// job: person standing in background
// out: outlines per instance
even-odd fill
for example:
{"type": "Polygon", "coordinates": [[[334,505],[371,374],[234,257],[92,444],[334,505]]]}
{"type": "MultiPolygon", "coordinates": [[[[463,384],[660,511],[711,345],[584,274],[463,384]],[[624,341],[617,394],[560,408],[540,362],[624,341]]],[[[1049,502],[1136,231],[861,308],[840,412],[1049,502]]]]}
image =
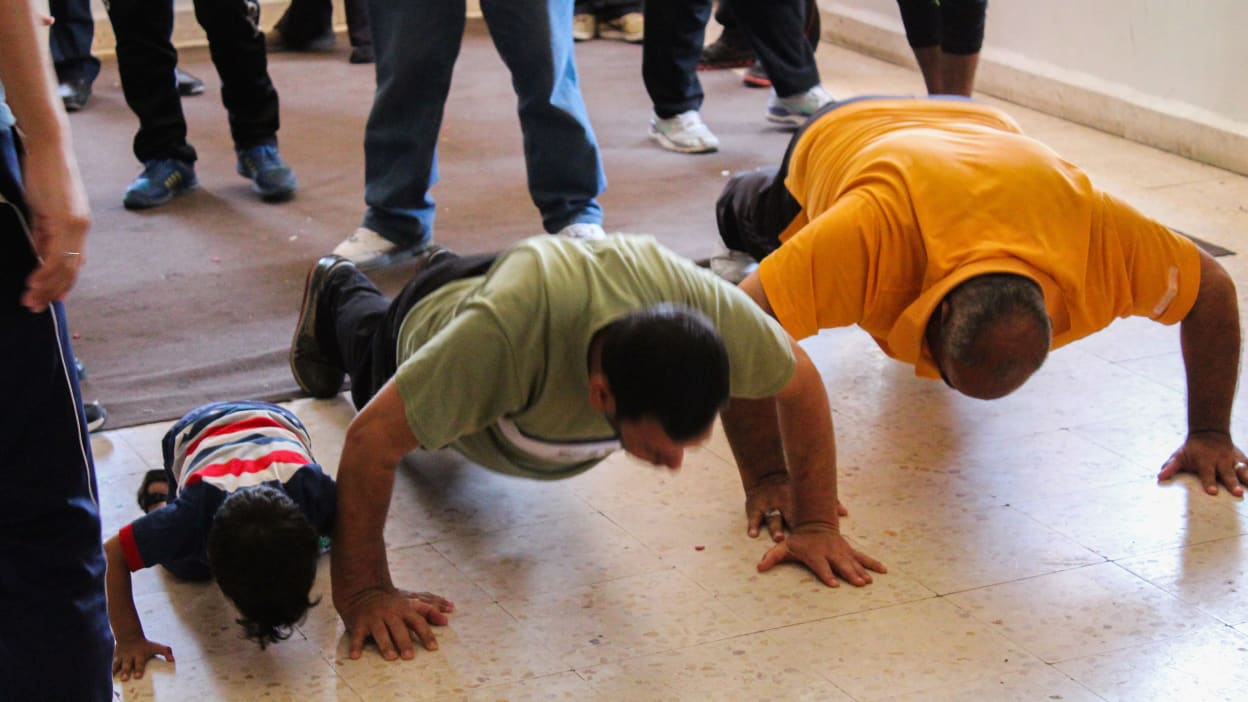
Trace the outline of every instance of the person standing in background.
{"type": "Polygon", "coordinates": [[[987,0],[898,0],[906,35],[921,70],[929,95],[945,94],[971,96],[986,23],[987,0]]]}
{"type": "Polygon", "coordinates": [[[110,667],[114,644],[108,623],[104,585],[105,572],[95,473],[62,300],[73,286],[83,262],[85,238],[90,225],[89,206],[70,141],[69,123],[58,96],[42,19],[29,0],[0,0],[0,248],[0,355],[10,370],[0,381],[0,393],[10,401],[0,424],[0,692],[5,699],[112,700],[110,667]]]}

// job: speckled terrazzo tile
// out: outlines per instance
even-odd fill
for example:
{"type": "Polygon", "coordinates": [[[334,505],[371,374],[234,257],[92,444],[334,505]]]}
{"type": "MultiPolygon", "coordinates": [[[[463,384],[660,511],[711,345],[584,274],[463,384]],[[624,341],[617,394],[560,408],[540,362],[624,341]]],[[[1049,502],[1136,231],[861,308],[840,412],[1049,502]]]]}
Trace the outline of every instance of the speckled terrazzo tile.
{"type": "Polygon", "coordinates": [[[971,511],[947,512],[934,511],[885,520],[876,514],[860,517],[858,527],[863,549],[883,559],[892,572],[915,580],[935,592],[944,594],[1105,561],[1102,557],[1048,528],[1044,524],[1008,507],[996,507],[971,511]]]}
{"type": "MultiPolygon", "coordinates": [[[[240,616],[214,582],[199,583],[179,581],[171,577],[164,577],[162,587],[134,597],[134,601],[148,639],[170,646],[178,663],[187,663],[210,657],[233,653],[252,645],[241,638],[242,628],[234,621],[240,616]]],[[[297,631],[291,639],[304,639],[297,631]]],[[[154,665],[163,666],[169,665],[155,660],[154,665]]]]}
{"type": "Polygon", "coordinates": [[[501,530],[475,536],[450,538],[432,545],[475,583],[494,597],[517,596],[526,597],[590,585],[606,580],[669,569],[653,552],[618,526],[600,514],[580,515],[501,530]]]}
{"type": "Polygon", "coordinates": [[[145,457],[120,436],[120,432],[104,432],[91,435],[91,450],[96,472],[97,480],[102,481],[129,476],[141,475],[150,468],[159,468],[163,466],[159,459],[154,464],[150,464],[145,457]]]}
{"type": "Polygon", "coordinates": [[[528,702],[565,700],[571,702],[610,702],[613,698],[600,696],[590,684],[573,671],[532,678],[519,682],[469,690],[462,694],[439,698],[434,702],[528,702]]]}
{"type": "Polygon", "coordinates": [[[1078,433],[1063,429],[1009,440],[983,443],[967,449],[960,458],[961,470],[956,479],[962,490],[993,496],[995,504],[1008,504],[1021,499],[1027,500],[1147,479],[1155,475],[1156,471],[1102,447],[1078,433]]]}
{"type": "Polygon", "coordinates": [[[1218,496],[1208,496],[1192,477],[1183,477],[1163,484],[1150,480],[1135,481],[1108,487],[1013,503],[1013,507],[1087,548],[1112,560],[1180,546],[1231,537],[1244,532],[1240,517],[1230,505],[1242,502],[1242,498],[1233,498],[1224,491],[1218,496]]]}
{"type": "Polygon", "coordinates": [[[100,512],[102,532],[102,539],[106,540],[117,533],[119,529],[142,515],[136,499],[138,488],[141,483],[143,473],[141,468],[140,472],[96,478],[99,490],[98,501],[100,512]]]}
{"type": "Polygon", "coordinates": [[[260,650],[251,642],[239,641],[233,651],[190,661],[178,661],[176,665],[151,666],[142,678],[115,685],[121,692],[120,699],[129,702],[153,700],[225,700],[275,702],[362,702],[363,698],[349,687],[307,641],[296,638],[260,650]]]}
{"type": "MultiPolygon", "coordinates": [[[[480,605],[490,604],[491,599],[443,557],[428,545],[387,550],[387,557],[392,580],[396,587],[414,592],[431,592],[450,600],[456,604],[456,613],[450,614],[451,626],[455,623],[458,613],[480,605]]],[[[327,658],[342,645],[345,628],[333,606],[330,574],[331,558],[324,555],[318,564],[317,576],[310,597],[315,600],[320,597],[320,604],[309,611],[307,618],[298,628],[310,640],[318,645],[327,658]]],[[[365,649],[366,655],[381,659],[371,645],[365,649]]],[[[440,635],[446,628],[435,628],[435,634],[440,635]]]]}
{"type": "Polygon", "coordinates": [[[175,422],[171,420],[152,424],[134,426],[104,433],[105,436],[111,437],[113,441],[126,443],[141,457],[145,464],[153,468],[163,468],[163,458],[161,442],[166,432],[172,427],[175,422]]]}
{"type": "Polygon", "coordinates": [[[450,537],[485,533],[509,527],[542,522],[569,515],[591,513],[591,507],[573,493],[566,481],[538,481],[497,474],[467,461],[449,451],[427,452],[417,451],[407,456],[397,470],[386,533],[387,545],[392,548],[434,541],[450,537]]]}
{"type": "Polygon", "coordinates": [[[882,699],[888,702],[963,702],[975,700],[990,700],[994,702],[1031,702],[1041,700],[1067,702],[1099,702],[1103,699],[1052,666],[1034,666],[1019,672],[993,676],[968,675],[966,679],[947,686],[882,699]]]}
{"type": "Polygon", "coordinates": [[[613,662],[657,652],[696,645],[747,633],[750,629],[725,605],[715,600],[714,596],[676,571],[671,571],[617,579],[587,587],[526,598],[505,598],[499,603],[520,621],[522,626],[535,632],[556,659],[573,668],[613,662]]]}
{"type": "Polygon", "coordinates": [[[1076,658],[1058,663],[1056,667],[1110,702],[1134,702],[1140,700],[1183,700],[1187,702],[1233,702],[1244,699],[1243,671],[1248,664],[1248,636],[1229,628],[1212,628],[1179,637],[1093,656],[1076,658]]]}
{"type": "Polygon", "coordinates": [[[1248,623],[1248,602],[1244,595],[1248,590],[1248,539],[1242,535],[1158,552],[1118,561],[1118,565],[1206,613],[1234,626],[1248,623]]]}
{"type": "Polygon", "coordinates": [[[855,700],[873,700],[904,694],[939,689],[979,677],[992,679],[1042,666],[1042,662],[945,599],[932,599],[775,630],[766,633],[793,656],[794,663],[831,681],[855,700]]]}
{"type": "Polygon", "coordinates": [[[1205,628],[1222,626],[1219,622],[1112,563],[1106,563],[965,592],[948,597],[949,601],[969,611],[977,618],[992,625],[996,631],[1049,663],[1176,637],[1205,628]]]}
{"type": "Polygon", "coordinates": [[[734,461],[704,447],[686,452],[682,467],[676,471],[644,464],[622,452],[617,452],[597,466],[566,482],[570,488],[596,510],[607,511],[647,504],[670,505],[691,501],[744,504],[744,495],[739,474],[734,461]]]}
{"type": "Polygon", "coordinates": [[[428,700],[465,693],[472,689],[527,680],[571,670],[570,664],[543,647],[537,624],[519,622],[495,603],[460,607],[450,625],[436,630],[439,648],[436,652],[418,649],[412,660],[386,661],[370,650],[358,660],[348,660],[347,640],[341,640],[331,659],[338,673],[366,700],[428,700]]]}
{"type": "Polygon", "coordinates": [[[350,661],[344,627],[330,601],[327,562],[322,562],[313,594],[323,596],[323,604],[314,609],[300,629],[314,643],[345,680],[367,700],[402,699],[428,699],[465,694],[470,689],[533,678],[571,669],[543,648],[536,632],[520,624],[429,546],[389,550],[387,555],[395,585],[409,590],[434,592],[453,601],[456,607],[447,626],[434,628],[440,650],[430,652],[418,647],[413,660],[385,661],[370,644],[360,659],[350,661]]]}
{"type": "Polygon", "coordinates": [[[1118,318],[1106,329],[1074,342],[1069,347],[1108,361],[1116,363],[1172,353],[1180,351],[1179,330],[1178,325],[1163,325],[1143,317],[1118,318]]]}
{"type": "Polygon", "coordinates": [[[660,507],[639,506],[628,511],[607,514],[662,556],[663,560],[709,591],[755,629],[762,630],[843,614],[882,607],[932,596],[932,592],[906,576],[874,575],[875,583],[858,589],[843,582],[837,589],[826,586],[801,564],[783,564],[765,573],[758,573],[756,565],[772,543],[765,530],[756,540],[745,534],[745,519],[734,511],[703,509],[670,510],[660,507]]]}
{"type": "Polygon", "coordinates": [[[793,652],[764,635],[750,635],[641,657],[617,663],[587,668],[579,672],[605,700],[688,700],[747,701],[768,699],[831,702],[850,702],[851,698],[825,678],[794,661],[793,652]]]}

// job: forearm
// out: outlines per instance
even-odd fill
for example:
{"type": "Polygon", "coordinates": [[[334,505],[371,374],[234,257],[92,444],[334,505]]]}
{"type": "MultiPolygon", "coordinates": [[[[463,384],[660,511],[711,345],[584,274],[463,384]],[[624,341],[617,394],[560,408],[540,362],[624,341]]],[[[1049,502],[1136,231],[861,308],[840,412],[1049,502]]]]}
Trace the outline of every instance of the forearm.
{"type": "Polygon", "coordinates": [[[787,475],[783,445],[781,438],[775,397],[761,399],[734,398],[721,415],[725,432],[740,473],[743,487],[748,494],[752,488],[770,476],[787,475]]]}
{"type": "Polygon", "coordinates": [[[115,638],[122,641],[130,639],[144,639],[145,635],[138,612],[133,599],[132,583],[129,569],[125,562],[118,536],[113,536],[104,545],[106,560],[106,584],[107,607],[110,624],[115,638]]]}
{"type": "Polygon", "coordinates": [[[1238,378],[1241,337],[1237,299],[1233,282],[1223,269],[1209,256],[1202,252],[1201,285],[1196,303],[1181,324],[1181,344],[1186,371],[1188,398],[1188,434],[1215,432],[1229,435],[1231,410],[1238,378]]]}
{"type": "Polygon", "coordinates": [[[339,606],[361,591],[377,587],[388,588],[392,586],[384,544],[384,527],[394,483],[394,467],[384,465],[367,455],[368,451],[349,445],[344,448],[338,476],[336,522],[331,553],[331,574],[335,605],[339,606]]]}
{"type": "Polygon", "coordinates": [[[0,0],[0,81],[5,85],[5,98],[17,119],[19,126],[33,144],[52,144],[63,145],[67,143],[68,122],[55,91],[55,84],[48,49],[47,32],[41,28],[40,14],[30,0],[0,0]]]}
{"type": "Polygon", "coordinates": [[[816,523],[838,526],[838,506],[835,439],[831,411],[821,377],[805,353],[794,344],[798,362],[794,378],[776,400],[778,423],[793,491],[795,512],[790,520],[797,526],[816,523]]]}
{"type": "Polygon", "coordinates": [[[401,402],[392,382],[387,384],[353,422],[348,429],[337,477],[337,504],[333,545],[331,551],[331,574],[334,602],[340,611],[360,592],[377,588],[393,588],[385,552],[384,527],[392,494],[396,465],[405,453],[419,447],[406,425],[401,402]]]}

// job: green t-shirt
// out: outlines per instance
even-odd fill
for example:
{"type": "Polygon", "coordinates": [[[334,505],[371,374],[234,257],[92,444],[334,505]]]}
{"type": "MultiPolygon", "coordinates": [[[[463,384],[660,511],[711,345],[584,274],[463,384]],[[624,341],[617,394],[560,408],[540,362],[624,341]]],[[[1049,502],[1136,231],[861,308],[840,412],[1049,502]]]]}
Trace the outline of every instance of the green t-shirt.
{"type": "Polygon", "coordinates": [[[504,252],[485,275],[449,283],[419,302],[404,319],[398,339],[396,382],[410,427],[421,446],[433,450],[448,446],[481,465],[509,474],[551,479],[568,477],[590,468],[619,446],[611,426],[589,402],[588,351],[592,336],[606,324],[630,312],[664,302],[685,305],[704,313],[721,333],[729,355],[731,396],[747,398],[770,397],[787,384],[797,366],[785,331],[744,293],[646,237],[619,235],[595,242],[545,236],[525,240],[504,252]]]}

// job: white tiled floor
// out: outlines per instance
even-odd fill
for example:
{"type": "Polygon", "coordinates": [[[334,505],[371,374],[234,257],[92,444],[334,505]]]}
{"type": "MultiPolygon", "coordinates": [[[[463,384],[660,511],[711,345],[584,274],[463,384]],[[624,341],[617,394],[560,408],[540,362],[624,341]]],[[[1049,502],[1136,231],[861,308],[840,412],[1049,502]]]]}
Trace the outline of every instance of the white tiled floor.
{"type": "MultiPolygon", "coordinates": [[[[823,371],[838,421],[842,496],[852,511],[843,528],[859,545],[891,566],[870,588],[825,588],[797,566],[758,575],[753,566],[767,545],[745,536],[741,489],[721,434],[677,476],[666,476],[619,455],[582,477],[559,483],[531,483],[493,475],[447,455],[419,456],[402,466],[386,532],[396,584],[445,594],[459,605],[435,652],[420,651],[414,661],[346,660],[341,626],[329,602],[326,563],[316,586],[325,599],[291,640],[260,653],[237,638],[228,605],[213,586],[180,584],[156,571],[138,573],[135,590],[149,636],[173,646],[178,663],[153,662],[146,677],[117,686],[122,699],[734,700],[771,699],[848,700],[1243,700],[1242,672],[1248,660],[1246,505],[1228,495],[1205,496],[1190,478],[1159,487],[1152,476],[1184,433],[1184,386],[1177,330],[1131,320],[1055,354],[1040,375],[1014,396],[988,404],[965,399],[887,359],[857,329],[829,332],[805,344],[823,371]]],[[[1089,170],[1094,179],[1165,222],[1233,249],[1248,250],[1248,180],[1038,114],[1007,106],[1025,127],[1089,170]]],[[[108,432],[94,438],[107,534],[137,515],[131,494],[143,471],[160,465],[159,441],[167,424],[108,432]]],[[[824,45],[819,53],[827,87],[836,95],[915,92],[921,85],[917,74],[824,45]]],[[[320,462],[335,467],[351,407],[340,399],[291,403],[310,428],[320,462]]],[[[1234,424],[1239,440],[1248,442],[1248,400],[1240,399],[1234,424]]],[[[1221,259],[1238,281],[1248,280],[1248,262],[1243,255],[1221,259]]]]}

